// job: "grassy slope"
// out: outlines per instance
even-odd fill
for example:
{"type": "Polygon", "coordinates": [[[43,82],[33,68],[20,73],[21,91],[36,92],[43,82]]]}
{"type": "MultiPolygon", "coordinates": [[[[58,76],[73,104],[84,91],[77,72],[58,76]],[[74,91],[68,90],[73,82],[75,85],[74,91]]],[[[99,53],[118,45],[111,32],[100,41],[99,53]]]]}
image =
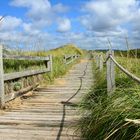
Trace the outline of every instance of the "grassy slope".
{"type": "Polygon", "coordinates": [[[49,51],[48,54],[52,54],[53,56],[53,72],[47,75],[47,78],[50,82],[54,80],[53,79],[65,74],[68,70],[73,64],[71,64],[67,66],[64,64],[64,59],[63,59],[65,54],[77,54],[81,55],[83,54],[82,50],[81,50],[73,45],[66,45],[66,46],[53,50],[49,51]]]}
{"type": "MultiPolygon", "coordinates": [[[[102,140],[106,138],[106,140],[129,140],[131,139],[136,140],[140,139],[140,126],[129,122],[125,122],[125,118],[134,119],[140,119],[140,86],[133,81],[124,74],[119,70],[117,68],[116,73],[116,90],[112,96],[107,96],[106,87],[105,69],[101,73],[97,70],[96,70],[94,65],[94,74],[96,78],[95,84],[94,84],[92,88],[92,92],[88,93],[83,99],[80,105],[81,109],[83,112],[83,118],[80,120],[79,127],[81,130],[83,135],[89,140],[102,140]]],[[[121,64],[132,72],[139,76],[140,76],[139,66],[140,62],[140,61],[132,58],[127,60],[126,58],[117,58],[117,59],[121,64]]]]}

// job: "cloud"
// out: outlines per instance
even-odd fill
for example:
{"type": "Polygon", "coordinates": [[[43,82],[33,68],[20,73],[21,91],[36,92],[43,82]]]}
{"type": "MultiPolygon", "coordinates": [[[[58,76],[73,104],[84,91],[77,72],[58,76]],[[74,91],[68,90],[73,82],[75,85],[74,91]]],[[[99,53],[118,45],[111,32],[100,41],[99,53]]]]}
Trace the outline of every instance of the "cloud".
{"type": "Polygon", "coordinates": [[[28,9],[27,15],[31,18],[35,20],[39,20],[40,18],[45,17],[43,16],[47,13],[50,14],[51,9],[51,5],[49,1],[47,0],[38,0],[37,2],[26,0],[13,0],[11,3],[12,6],[23,7],[27,7],[28,9]]]}
{"type": "Polygon", "coordinates": [[[32,24],[33,23],[23,23],[23,28],[25,33],[31,35],[36,35],[40,33],[41,31],[35,28],[34,27],[32,24]]]}
{"type": "MultiPolygon", "coordinates": [[[[46,0],[38,0],[37,2],[26,0],[14,0],[9,4],[12,6],[20,7],[24,7],[28,10],[25,12],[26,18],[28,20],[24,21],[19,18],[11,16],[7,16],[0,24],[0,39],[6,43],[10,42],[12,46],[13,42],[19,42],[19,44],[37,44],[37,42],[40,42],[40,46],[42,46],[48,49],[56,47],[61,44],[66,43],[58,39],[53,33],[51,34],[47,33],[47,27],[51,28],[52,23],[53,24],[58,25],[58,31],[63,33],[69,31],[71,28],[71,22],[69,18],[65,18],[61,17],[70,9],[67,7],[60,3],[53,5],[51,5],[50,1],[46,0]]],[[[63,40],[67,40],[64,37],[63,40]]]]}
{"type": "Polygon", "coordinates": [[[58,22],[58,26],[57,31],[60,32],[66,32],[70,30],[71,28],[71,21],[67,18],[62,18],[64,19],[59,19],[58,22]]]}
{"type": "Polygon", "coordinates": [[[108,49],[108,43],[107,39],[109,38],[114,48],[122,48],[126,50],[125,37],[128,36],[130,44],[136,46],[140,46],[140,30],[139,32],[140,24],[139,20],[140,18],[140,13],[139,2],[134,0],[89,0],[83,3],[82,10],[77,7],[78,12],[76,15],[68,14],[69,18],[66,15],[70,8],[60,3],[53,5],[52,6],[51,1],[47,0],[39,0],[35,1],[29,0],[13,0],[10,2],[10,6],[23,7],[26,9],[25,15],[26,17],[26,21],[16,17],[11,16],[7,16],[0,25],[0,39],[4,40],[9,41],[31,44],[33,44],[29,46],[37,46],[40,42],[40,46],[48,49],[57,47],[64,44],[69,43],[76,43],[79,47],[89,49],[108,49]],[[82,25],[82,27],[79,26],[79,21],[82,25]],[[78,27],[78,29],[75,28],[78,27]]]}
{"type": "Polygon", "coordinates": [[[52,24],[54,17],[54,13],[52,12],[52,8],[51,3],[47,0],[39,0],[36,2],[28,0],[13,0],[10,4],[10,5],[18,7],[23,7],[27,8],[26,16],[30,22],[31,23],[25,24],[24,25],[24,29],[29,31],[29,27],[31,31],[32,30],[37,29],[39,30],[40,28],[40,30],[46,27],[46,26],[50,26],[52,24]],[[31,25],[32,23],[32,27],[31,25]]]}
{"type": "Polygon", "coordinates": [[[8,31],[13,30],[21,26],[22,26],[22,19],[10,16],[6,16],[0,24],[0,31],[8,31]]]}
{"type": "Polygon", "coordinates": [[[80,18],[81,22],[87,29],[95,31],[103,31],[112,30],[121,25],[128,22],[133,19],[134,15],[137,10],[137,5],[135,0],[115,0],[101,0],[99,1],[91,0],[84,5],[83,10],[84,11],[86,15],[85,15],[80,18]]]}
{"type": "Polygon", "coordinates": [[[69,7],[65,6],[61,3],[59,3],[53,6],[53,11],[57,13],[66,13],[69,9],[69,7]]]}
{"type": "Polygon", "coordinates": [[[126,49],[126,46],[125,37],[128,37],[128,39],[131,45],[131,48],[139,48],[140,41],[140,30],[139,32],[140,25],[139,21],[140,17],[140,1],[132,0],[90,0],[86,2],[85,2],[82,8],[81,13],[82,13],[80,17],[79,16],[79,20],[83,26],[84,27],[88,30],[86,38],[84,41],[86,40],[89,47],[93,43],[95,48],[105,48],[108,46],[102,44],[107,44],[107,39],[108,37],[111,41],[113,45],[113,47],[119,49],[119,48],[124,49],[126,49]],[[90,40],[91,36],[94,41],[94,43],[90,40]]]}
{"type": "Polygon", "coordinates": [[[49,0],[40,0],[36,1],[30,0],[13,0],[10,4],[13,6],[20,7],[24,7],[28,9],[26,14],[28,18],[29,18],[33,25],[32,27],[35,26],[35,28],[41,28],[52,25],[59,17],[59,13],[66,13],[68,11],[68,7],[63,5],[64,4],[59,3],[55,5],[52,6],[49,0]]]}

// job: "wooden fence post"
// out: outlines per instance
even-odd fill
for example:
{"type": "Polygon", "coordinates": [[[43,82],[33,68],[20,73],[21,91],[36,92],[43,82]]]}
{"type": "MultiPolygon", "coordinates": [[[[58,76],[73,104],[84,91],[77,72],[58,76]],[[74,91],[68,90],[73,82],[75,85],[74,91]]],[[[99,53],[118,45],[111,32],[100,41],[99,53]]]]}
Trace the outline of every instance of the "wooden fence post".
{"type": "Polygon", "coordinates": [[[64,64],[66,64],[66,55],[64,55],[64,64]]]}
{"type": "Polygon", "coordinates": [[[3,107],[5,103],[4,96],[4,76],[3,63],[3,47],[4,46],[0,45],[0,107],[2,108],[3,107]]]}
{"type": "Polygon", "coordinates": [[[73,55],[72,58],[72,63],[75,59],[75,55],[73,55]]]}
{"type": "Polygon", "coordinates": [[[50,60],[49,61],[49,65],[48,63],[49,67],[49,70],[52,71],[53,69],[53,61],[52,63],[53,59],[52,61],[52,55],[49,55],[50,60]]]}
{"type": "Polygon", "coordinates": [[[102,71],[103,69],[103,56],[101,54],[99,57],[99,70],[102,71]]]}
{"type": "MultiPolygon", "coordinates": [[[[106,61],[107,69],[107,89],[108,95],[111,95],[112,93],[115,89],[115,75],[114,62],[110,59],[108,59],[107,63],[106,61]]],[[[108,51],[107,53],[107,57],[110,55],[114,56],[114,52],[112,51],[108,51]]]]}

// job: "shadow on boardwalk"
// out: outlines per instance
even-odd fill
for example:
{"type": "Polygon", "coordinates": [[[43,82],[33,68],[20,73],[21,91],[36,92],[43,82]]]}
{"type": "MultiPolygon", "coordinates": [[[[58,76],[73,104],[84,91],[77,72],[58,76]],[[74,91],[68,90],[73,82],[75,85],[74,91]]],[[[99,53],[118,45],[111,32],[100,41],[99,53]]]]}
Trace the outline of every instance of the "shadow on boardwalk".
{"type": "Polygon", "coordinates": [[[63,112],[61,121],[60,126],[59,132],[58,132],[56,140],[60,140],[64,125],[65,121],[66,113],[66,107],[68,106],[75,107],[79,106],[77,104],[70,102],[80,91],[82,87],[83,79],[86,74],[86,69],[87,71],[88,62],[86,66],[86,67],[82,76],[80,78],[79,76],[80,82],[80,84],[78,90],[77,89],[76,93],[73,94],[68,100],[64,101],[61,102],[61,103],[63,106],[63,112]]]}

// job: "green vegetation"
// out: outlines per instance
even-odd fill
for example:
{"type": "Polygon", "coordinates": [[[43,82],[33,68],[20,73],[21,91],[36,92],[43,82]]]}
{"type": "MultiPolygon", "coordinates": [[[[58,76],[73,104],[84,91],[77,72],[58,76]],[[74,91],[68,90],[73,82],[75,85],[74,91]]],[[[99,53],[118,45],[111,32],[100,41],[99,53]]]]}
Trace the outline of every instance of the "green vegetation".
{"type": "Polygon", "coordinates": [[[128,57],[128,55],[130,59],[130,57],[134,58],[132,57],[136,58],[134,57],[138,58],[136,57],[140,58],[140,49],[132,49],[128,51],[121,51],[117,50],[115,51],[115,55],[119,56],[123,57],[121,56],[128,57]]]}
{"type": "MultiPolygon", "coordinates": [[[[67,66],[64,63],[64,55],[75,54],[83,55],[81,54],[83,54],[82,50],[81,50],[73,45],[65,45],[65,46],[52,50],[51,50],[46,54],[52,54],[53,56],[53,69],[52,73],[51,73],[48,75],[47,76],[48,81],[51,81],[49,82],[53,81],[53,79],[65,74],[68,70],[73,64],[71,64],[67,66]]],[[[78,61],[73,62],[75,63],[78,61]]]]}
{"type": "Polygon", "coordinates": [[[39,61],[27,60],[11,60],[7,59],[9,60],[4,60],[4,71],[5,73],[16,72],[24,70],[31,69],[40,68],[41,66],[41,68],[45,67],[44,62],[43,61],[39,61]]]}
{"type": "MultiPolygon", "coordinates": [[[[74,45],[70,44],[69,44],[62,47],[52,50],[45,52],[46,51],[30,52],[21,52],[20,56],[21,55],[32,56],[47,56],[51,54],[53,57],[53,71],[50,73],[44,75],[46,78],[48,82],[52,82],[54,79],[55,78],[60,76],[66,73],[68,69],[73,65],[71,64],[68,66],[67,67],[64,63],[64,55],[75,54],[83,55],[81,54],[83,54],[82,50],[81,50],[74,45]]],[[[29,69],[36,69],[45,68],[44,62],[42,61],[38,61],[16,60],[4,60],[4,69],[5,73],[21,71],[29,69]]],[[[17,52],[13,52],[13,54],[15,53],[17,52]]]]}
{"type": "MultiPolygon", "coordinates": [[[[118,69],[116,69],[116,89],[112,95],[110,96],[107,95],[106,78],[106,73],[105,69],[101,72],[98,71],[94,65],[93,69],[95,80],[95,82],[90,93],[87,93],[81,102],[80,107],[83,113],[83,116],[79,123],[79,128],[82,132],[83,136],[89,140],[139,140],[140,138],[140,121],[138,120],[139,121],[135,123],[134,124],[135,120],[140,119],[140,86],[135,82],[128,77],[118,69]],[[125,120],[130,119],[134,120],[134,122],[125,120]]],[[[139,76],[140,76],[140,67],[139,69],[140,62],[138,59],[130,58],[129,59],[125,58],[126,57],[122,58],[116,57],[120,64],[121,64],[130,71],[135,74],[139,76]]]]}
{"type": "MultiPolygon", "coordinates": [[[[115,50],[114,53],[115,51],[115,56],[126,57],[127,57],[131,58],[129,57],[134,58],[140,58],[140,49],[132,49],[128,50],[115,50]]],[[[89,52],[94,52],[101,53],[99,52],[106,53],[107,50],[98,50],[96,51],[91,51],[89,52]]]]}

